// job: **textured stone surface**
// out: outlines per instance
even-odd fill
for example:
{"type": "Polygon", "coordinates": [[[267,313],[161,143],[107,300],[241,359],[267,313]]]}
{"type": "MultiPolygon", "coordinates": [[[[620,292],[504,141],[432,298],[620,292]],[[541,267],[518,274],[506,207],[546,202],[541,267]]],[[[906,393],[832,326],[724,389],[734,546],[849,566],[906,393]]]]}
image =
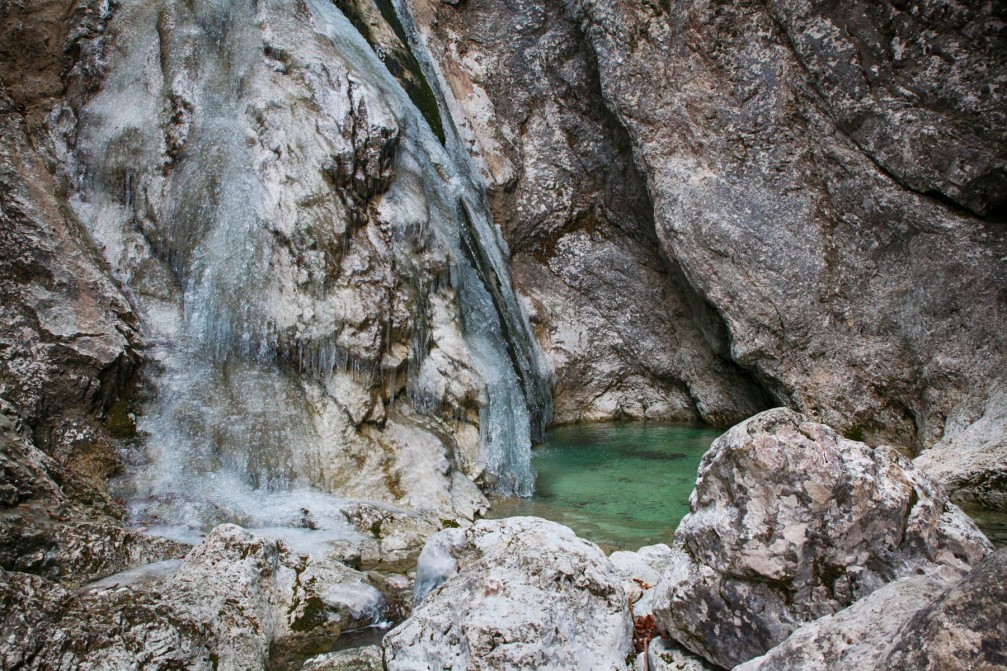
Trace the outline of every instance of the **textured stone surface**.
{"type": "Polygon", "coordinates": [[[767,407],[764,392],[727,359],[725,335],[716,315],[691,292],[678,268],[660,249],[645,180],[634,164],[628,138],[603,101],[594,57],[577,23],[558,2],[472,0],[455,4],[418,0],[411,3],[420,32],[454,98],[447,104],[487,182],[496,220],[503,230],[512,251],[515,285],[527,298],[536,335],[556,371],[555,416],[557,422],[619,418],[701,419],[727,426],[767,407]]]}
{"type": "Polygon", "coordinates": [[[916,466],[947,489],[955,501],[968,503],[1007,512],[1007,386],[1001,386],[990,395],[985,407],[975,399],[959,408],[949,419],[948,426],[943,439],[913,461],[916,466]]]}
{"type": "Polygon", "coordinates": [[[709,665],[706,661],[682,649],[667,639],[656,639],[651,641],[646,652],[639,655],[637,662],[637,671],[711,671],[715,668],[709,665]],[[646,654],[646,666],[644,666],[642,658],[646,654]]]}
{"type": "Polygon", "coordinates": [[[964,574],[991,549],[991,544],[939,488],[890,447],[874,448],[841,437],[829,428],[787,409],[769,410],[731,429],[715,442],[703,459],[688,514],[676,531],[675,556],[655,590],[655,614],[660,631],[719,666],[730,667],[762,654],[785,639],[801,625],[844,608],[891,581],[916,571],[942,568],[964,574]]]}
{"type": "Polygon", "coordinates": [[[433,515],[420,513],[374,504],[360,502],[347,505],[342,509],[342,513],[356,530],[373,538],[376,547],[363,546],[360,561],[362,569],[402,570],[412,569],[426,541],[443,527],[443,521],[433,515]]]}
{"type": "Polygon", "coordinates": [[[386,667],[391,671],[438,669],[487,669],[540,668],[573,669],[627,669],[627,658],[632,659],[632,630],[627,600],[616,572],[597,546],[578,538],[566,527],[536,518],[520,517],[494,521],[479,521],[470,528],[444,530],[428,541],[420,558],[417,577],[418,604],[410,617],[383,639],[386,667]]]}
{"type": "Polygon", "coordinates": [[[784,641],[765,654],[737,667],[738,671],[799,671],[805,669],[828,669],[834,671],[863,671],[890,668],[880,665],[900,628],[919,610],[941,594],[949,585],[948,576],[933,575],[903,577],[886,585],[845,609],[802,626],[784,641]]]}
{"type": "Polygon", "coordinates": [[[309,660],[301,667],[301,671],[384,671],[381,648],[377,646],[368,646],[366,647],[316,656],[309,660]]]}
{"type": "Polygon", "coordinates": [[[120,509],[101,489],[45,454],[34,445],[20,424],[13,407],[0,398],[0,568],[39,575],[72,586],[135,566],[184,554],[183,546],[165,539],[149,537],[123,528],[119,519],[120,509]]]}
{"type": "Polygon", "coordinates": [[[985,184],[1002,184],[1004,153],[1003,23],[997,3],[908,3],[904,4],[775,2],[734,3],[679,0],[669,3],[641,3],[622,0],[583,0],[573,5],[597,61],[605,103],[627,130],[637,165],[646,176],[663,251],[681,268],[691,287],[724,320],[731,359],[754,373],[780,403],[811,415],[847,434],[921,448],[941,439],[946,416],[965,399],[984,399],[1005,368],[1004,288],[1007,284],[1007,233],[993,204],[1004,192],[987,199],[985,184]],[[945,201],[957,199],[989,214],[983,220],[945,201]]]}
{"type": "Polygon", "coordinates": [[[940,669],[958,668],[979,671],[992,671],[1007,667],[1007,639],[1003,636],[1004,623],[1007,618],[1007,550],[999,550],[986,558],[962,580],[915,614],[899,631],[888,655],[877,668],[882,669],[933,671],[940,669]]]}
{"type": "Polygon", "coordinates": [[[258,537],[232,525],[219,526],[201,545],[193,549],[175,572],[151,581],[106,581],[74,593],[44,579],[20,573],[0,572],[0,598],[5,636],[0,643],[0,657],[8,668],[125,669],[218,669],[229,671],[265,669],[269,659],[337,637],[342,628],[369,623],[380,614],[382,595],[362,575],[337,563],[320,562],[291,553],[280,543],[258,537]]]}
{"type": "Polygon", "coordinates": [[[1007,647],[1002,636],[1004,608],[1004,578],[1007,571],[1007,551],[1001,550],[989,555],[962,579],[949,581],[950,575],[935,574],[902,578],[887,585],[835,615],[822,618],[799,629],[784,642],[764,655],[738,667],[739,671],[783,671],[818,668],[842,671],[968,669],[986,670],[1001,669],[1007,665],[1007,647]]]}
{"type": "Polygon", "coordinates": [[[26,122],[0,80],[0,392],[27,421],[39,446],[79,473],[100,482],[117,468],[110,435],[103,422],[135,371],[139,360],[136,350],[140,342],[132,309],[112,280],[83,229],[69,216],[56,196],[54,183],[42,158],[27,133],[26,122]]]}

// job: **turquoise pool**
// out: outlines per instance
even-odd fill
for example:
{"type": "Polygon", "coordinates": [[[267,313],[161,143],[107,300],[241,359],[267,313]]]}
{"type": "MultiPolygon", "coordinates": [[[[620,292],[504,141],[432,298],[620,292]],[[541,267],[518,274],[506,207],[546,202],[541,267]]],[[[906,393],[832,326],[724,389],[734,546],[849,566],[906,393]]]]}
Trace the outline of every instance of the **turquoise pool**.
{"type": "Polygon", "coordinates": [[[538,474],[535,495],[530,499],[509,498],[495,501],[488,518],[501,518],[522,515],[535,515],[569,526],[579,535],[612,549],[635,549],[648,544],[670,541],[679,521],[688,511],[688,500],[693,488],[700,459],[722,432],[711,428],[647,423],[607,423],[560,427],[549,432],[544,443],[534,450],[532,462],[538,474]]]}

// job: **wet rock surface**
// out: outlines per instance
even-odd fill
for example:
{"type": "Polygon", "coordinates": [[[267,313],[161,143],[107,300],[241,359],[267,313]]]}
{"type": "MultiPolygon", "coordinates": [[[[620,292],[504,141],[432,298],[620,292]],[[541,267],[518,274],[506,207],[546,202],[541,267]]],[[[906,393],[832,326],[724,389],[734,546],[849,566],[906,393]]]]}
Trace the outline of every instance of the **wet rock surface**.
{"type": "Polygon", "coordinates": [[[890,447],[875,448],[840,437],[833,430],[787,409],[770,410],[738,425],[719,438],[703,458],[688,514],[676,532],[675,557],[656,588],[654,610],[659,630],[715,664],[728,668],[768,651],[803,624],[838,611],[893,580],[920,571],[944,570],[964,574],[993,548],[965,514],[948,501],[947,494],[890,447]]]}
{"type": "Polygon", "coordinates": [[[380,614],[384,599],[363,575],[336,562],[320,561],[292,553],[280,543],[253,535],[233,525],[221,526],[187,555],[178,568],[163,578],[146,581],[106,581],[74,593],[41,578],[11,571],[0,574],[4,614],[4,640],[0,645],[0,657],[9,668],[133,669],[138,665],[153,669],[264,669],[269,661],[299,648],[337,637],[342,628],[371,623],[380,614]]]}
{"type": "Polygon", "coordinates": [[[634,163],[629,138],[604,102],[592,45],[586,42],[579,22],[560,2],[531,3],[476,0],[455,4],[421,0],[411,3],[419,30],[453,98],[447,104],[488,184],[491,204],[512,252],[515,286],[526,296],[533,327],[556,373],[555,412],[556,422],[620,418],[702,420],[726,427],[768,406],[764,391],[727,358],[723,329],[714,313],[692,292],[676,264],[659,245],[646,179],[634,163]]]}
{"type": "Polygon", "coordinates": [[[47,165],[28,133],[28,122],[0,79],[0,395],[16,407],[40,447],[80,474],[100,483],[118,468],[108,418],[139,364],[138,349],[141,343],[133,310],[112,279],[83,228],[63,207],[47,165]]]}
{"type": "Polygon", "coordinates": [[[412,616],[388,634],[383,642],[386,666],[390,671],[433,668],[454,669],[566,668],[595,669],[625,669],[632,659],[631,624],[628,603],[617,573],[598,547],[575,536],[568,528],[537,518],[512,518],[499,521],[480,521],[468,529],[451,529],[440,532],[427,543],[419,561],[417,577],[417,604],[412,616]]]}
{"type": "Polygon", "coordinates": [[[122,510],[103,490],[45,454],[34,445],[13,406],[0,398],[0,569],[34,574],[72,586],[139,565],[179,556],[187,551],[184,546],[166,539],[149,537],[122,527],[122,510]]]}

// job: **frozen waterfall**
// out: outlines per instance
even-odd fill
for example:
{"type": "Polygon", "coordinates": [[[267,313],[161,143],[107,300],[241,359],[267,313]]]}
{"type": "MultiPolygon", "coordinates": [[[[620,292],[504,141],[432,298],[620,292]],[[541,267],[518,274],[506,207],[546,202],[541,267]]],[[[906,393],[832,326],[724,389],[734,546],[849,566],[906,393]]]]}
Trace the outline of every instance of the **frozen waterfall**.
{"type": "MultiPolygon", "coordinates": [[[[529,450],[550,417],[549,373],[512,287],[505,244],[489,213],[488,201],[448,118],[443,145],[408,96],[346,17],[330,2],[311,0],[298,7],[284,2],[198,0],[192,3],[126,3],[110,21],[104,87],[78,115],[74,207],[137,305],[156,364],[148,368],[151,391],[136,422],[143,444],[126,452],[131,463],[122,486],[139,521],[204,528],[225,520],[258,527],[297,527],[309,509],[313,525],[340,527],[336,492],[365,496],[369,488],[386,487],[393,497],[423,499],[435,480],[454,487],[449,471],[464,466],[497,492],[530,495],[535,485],[529,450]],[[478,408],[480,463],[462,464],[461,426],[468,408],[478,408]],[[355,467],[376,473],[374,482],[352,482],[355,467]],[[423,453],[432,435],[448,445],[423,453]]],[[[436,75],[417,42],[411,45],[445,111],[436,75]]],[[[400,5],[403,26],[412,23],[400,5]]]]}

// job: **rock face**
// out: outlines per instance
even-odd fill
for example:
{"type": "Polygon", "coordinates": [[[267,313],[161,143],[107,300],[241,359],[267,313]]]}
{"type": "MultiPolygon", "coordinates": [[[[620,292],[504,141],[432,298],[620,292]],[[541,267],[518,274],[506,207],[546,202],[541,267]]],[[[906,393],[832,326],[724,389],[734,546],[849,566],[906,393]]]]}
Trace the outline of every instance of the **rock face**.
{"type": "Polygon", "coordinates": [[[949,587],[946,575],[913,576],[894,581],[833,616],[828,616],[804,626],[767,654],[738,667],[738,671],[774,670],[779,671],[819,668],[841,671],[868,671],[890,669],[1002,669],[1007,663],[1007,644],[1003,641],[1004,593],[1007,551],[1001,550],[989,555],[962,579],[949,587]]]}
{"type": "Polygon", "coordinates": [[[947,570],[964,574],[992,548],[966,515],[947,501],[947,494],[890,447],[875,448],[842,438],[831,429],[784,408],[760,414],[725,433],[703,458],[688,514],[676,532],[675,558],[655,589],[655,616],[660,630],[708,660],[728,668],[768,651],[805,623],[840,610],[891,581],[918,571],[947,570]]]}
{"type": "Polygon", "coordinates": [[[838,671],[855,671],[890,668],[880,665],[901,627],[917,612],[948,588],[948,576],[934,575],[901,577],[833,615],[828,615],[803,626],[766,654],[751,660],[737,667],[738,671],[798,671],[811,668],[838,671]]]}
{"type": "Polygon", "coordinates": [[[1007,512],[1007,386],[1000,386],[990,396],[984,408],[975,400],[961,408],[949,418],[948,426],[943,439],[913,461],[917,467],[951,492],[953,500],[1007,512]]]}
{"type": "Polygon", "coordinates": [[[930,671],[951,668],[965,668],[980,671],[990,671],[1007,667],[1007,642],[1002,634],[1007,611],[1007,550],[1001,550],[990,555],[962,580],[915,614],[899,631],[888,655],[879,668],[930,671]]]}
{"type": "Polygon", "coordinates": [[[841,4],[780,0],[739,4],[679,0],[669,3],[641,3],[624,0],[586,0],[570,3],[597,61],[605,104],[627,131],[637,166],[646,177],[662,251],[680,267],[689,284],[723,321],[731,359],[753,373],[778,401],[850,435],[924,448],[941,439],[946,417],[964,400],[985,398],[1005,369],[1004,288],[1007,284],[1007,231],[1002,224],[1006,89],[996,82],[1005,68],[1004,30],[996,3],[841,4]]]}
{"type": "Polygon", "coordinates": [[[27,134],[26,121],[0,79],[0,393],[25,418],[39,446],[77,472],[101,482],[118,467],[105,421],[140,362],[136,350],[140,343],[133,310],[113,282],[82,227],[68,215],[58,199],[47,166],[27,134]]]}
{"type": "Polygon", "coordinates": [[[386,667],[391,671],[438,669],[502,669],[525,668],[586,669],[627,669],[627,659],[632,660],[632,629],[626,597],[618,575],[598,547],[580,539],[564,526],[534,518],[512,518],[498,521],[480,521],[468,529],[446,529],[429,540],[420,558],[417,577],[417,605],[412,616],[387,635],[383,643],[386,667]]]}
{"type": "Polygon", "coordinates": [[[595,57],[576,20],[559,1],[531,3],[478,0],[456,3],[416,0],[410,3],[421,40],[432,56],[449,97],[446,103],[487,183],[494,214],[510,245],[517,288],[528,298],[533,326],[556,372],[555,413],[556,422],[620,418],[701,419],[724,427],[767,407],[765,393],[728,358],[726,335],[716,315],[688,286],[677,264],[660,248],[644,175],[634,165],[629,139],[602,99],[595,57]]]}
{"type": "Polygon", "coordinates": [[[183,546],[165,539],[149,537],[121,527],[121,508],[90,481],[46,455],[34,445],[11,405],[0,399],[0,569],[34,574],[72,586],[138,565],[184,555],[183,546]]]}
{"type": "MultiPolygon", "coordinates": [[[[50,164],[21,169],[51,191],[53,182],[74,218],[81,221],[138,313],[135,319],[118,292],[91,312],[100,325],[82,330],[58,323],[78,349],[102,345],[101,374],[117,379],[131,372],[128,346],[137,320],[149,344],[139,435],[157,437],[130,455],[150,471],[175,467],[174,477],[138,478],[124,487],[127,498],[168,498],[197,493],[200,474],[224,469],[252,489],[290,483],[470,517],[487,503],[473,484],[528,493],[533,481],[528,451],[549,418],[549,373],[513,291],[505,249],[467,164],[439,142],[452,137],[414,106],[354,26],[329,2],[222,4],[209,0],[184,8],[168,3],[82,5],[62,20],[51,2],[33,13],[5,7],[16,27],[33,23],[53,33],[38,64],[23,64],[18,48],[35,40],[30,31],[4,24],[0,76],[22,72],[42,83],[17,82],[18,105],[31,109],[35,144],[44,148],[50,164]],[[123,342],[100,341],[107,330],[123,342]]],[[[96,382],[86,388],[99,412],[105,412],[116,395],[96,382]]],[[[101,266],[92,250],[59,249],[58,258],[81,256],[101,266]]],[[[370,19],[381,15],[370,1],[356,3],[370,19]]],[[[432,95],[413,67],[413,83],[432,95]]],[[[5,303],[34,305],[19,294],[5,303]]],[[[223,518],[236,520],[243,511],[225,511],[223,518]]],[[[67,273],[88,281],[86,269],[67,273]]],[[[410,59],[400,44],[396,59],[410,59]]]]}
{"type": "Polygon", "coordinates": [[[0,599],[5,604],[0,658],[7,668],[135,669],[137,664],[150,669],[217,669],[234,671],[266,668],[267,662],[293,648],[310,647],[321,637],[334,639],[345,626],[371,623],[380,614],[382,595],[362,575],[335,562],[321,562],[293,554],[281,544],[248,533],[232,525],[219,527],[184,559],[179,568],[163,578],[135,584],[102,584],[73,593],[43,579],[19,573],[0,572],[0,599]]]}

